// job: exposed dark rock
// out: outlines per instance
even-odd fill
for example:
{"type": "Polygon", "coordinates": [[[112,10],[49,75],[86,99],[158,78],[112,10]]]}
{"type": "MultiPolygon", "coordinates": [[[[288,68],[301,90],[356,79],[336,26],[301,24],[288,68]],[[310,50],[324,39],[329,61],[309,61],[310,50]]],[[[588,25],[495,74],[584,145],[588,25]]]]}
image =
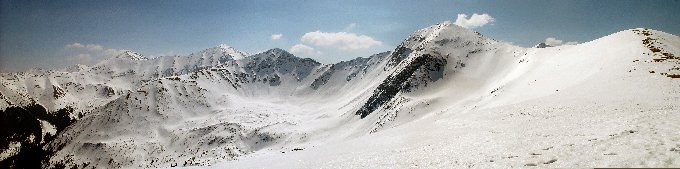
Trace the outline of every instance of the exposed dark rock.
{"type": "Polygon", "coordinates": [[[401,61],[410,55],[413,51],[412,49],[404,47],[405,46],[400,45],[390,57],[390,61],[388,62],[388,66],[394,66],[398,65],[401,61]]]}
{"type": "Polygon", "coordinates": [[[55,97],[55,99],[58,99],[64,96],[65,96],[66,93],[62,88],[52,85],[53,89],[53,97],[55,97]]]}
{"type": "Polygon", "coordinates": [[[274,74],[273,77],[269,78],[268,81],[271,87],[272,86],[276,86],[280,85],[281,81],[280,82],[280,77],[276,74],[274,74]]]}
{"type": "Polygon", "coordinates": [[[106,95],[106,96],[110,97],[115,95],[115,89],[111,88],[113,87],[107,86],[104,88],[104,91],[106,95]]]}
{"type": "Polygon", "coordinates": [[[335,71],[335,65],[333,65],[320,76],[318,78],[314,80],[310,86],[311,88],[315,90],[322,86],[323,85],[325,85],[332,76],[335,71]]]}
{"type": "Polygon", "coordinates": [[[542,48],[552,47],[554,46],[548,45],[546,44],[542,42],[543,43],[540,43],[534,47],[538,48],[542,48]]]}
{"type": "Polygon", "coordinates": [[[246,73],[258,76],[270,75],[278,72],[280,74],[290,74],[299,80],[303,79],[309,75],[315,67],[319,66],[321,64],[312,59],[306,58],[300,58],[293,55],[281,49],[276,48],[265,52],[251,56],[243,60],[246,63],[243,68],[246,73]]]}
{"type": "Polygon", "coordinates": [[[373,93],[373,94],[368,100],[355,114],[364,118],[384,104],[389,101],[397,94],[401,91],[406,92],[410,92],[412,88],[418,87],[419,84],[426,85],[428,81],[435,81],[442,77],[443,71],[447,63],[446,59],[439,56],[433,56],[429,54],[424,54],[423,56],[417,57],[402,69],[388,76],[378,87],[373,93]]]}
{"type": "Polygon", "coordinates": [[[60,132],[75,121],[68,116],[74,111],[70,107],[59,110],[55,112],[48,112],[43,106],[36,104],[23,107],[9,107],[4,110],[0,110],[0,141],[0,151],[7,151],[11,143],[21,143],[18,154],[0,161],[0,168],[42,168],[41,165],[46,162],[49,158],[56,150],[45,149],[42,147],[49,142],[60,132]],[[57,131],[54,135],[48,134],[44,137],[42,135],[42,126],[39,120],[43,120],[55,126],[57,131]]]}

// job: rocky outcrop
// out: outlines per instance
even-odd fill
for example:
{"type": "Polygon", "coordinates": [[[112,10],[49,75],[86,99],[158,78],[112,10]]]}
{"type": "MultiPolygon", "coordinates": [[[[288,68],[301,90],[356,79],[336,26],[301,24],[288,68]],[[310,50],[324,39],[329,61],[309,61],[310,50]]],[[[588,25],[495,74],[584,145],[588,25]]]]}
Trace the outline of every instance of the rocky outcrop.
{"type": "Polygon", "coordinates": [[[400,92],[410,92],[411,90],[420,86],[426,86],[428,82],[437,80],[442,77],[443,71],[448,61],[440,56],[434,56],[429,54],[425,54],[419,57],[416,57],[402,69],[390,75],[379,85],[377,89],[373,91],[373,95],[368,100],[355,114],[364,118],[384,104],[391,100],[393,98],[400,92]]]}
{"type": "Polygon", "coordinates": [[[54,149],[44,148],[45,145],[51,141],[54,136],[76,121],[69,116],[74,110],[68,107],[54,112],[48,112],[43,106],[36,104],[23,107],[10,107],[4,110],[0,110],[0,138],[0,168],[44,168],[40,165],[48,160],[52,154],[58,150],[54,149]],[[55,133],[43,132],[43,128],[49,127],[45,125],[52,125],[55,129],[55,133]]]}
{"type": "Polygon", "coordinates": [[[65,96],[66,93],[62,88],[52,85],[53,89],[53,97],[56,99],[58,99],[64,96],[65,96]]]}

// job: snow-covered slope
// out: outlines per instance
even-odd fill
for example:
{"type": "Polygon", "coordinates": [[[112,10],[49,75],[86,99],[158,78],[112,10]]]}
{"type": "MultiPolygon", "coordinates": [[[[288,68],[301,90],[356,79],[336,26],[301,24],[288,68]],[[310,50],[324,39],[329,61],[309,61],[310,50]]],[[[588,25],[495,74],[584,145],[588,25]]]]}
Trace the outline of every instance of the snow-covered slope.
{"type": "MultiPolygon", "coordinates": [[[[237,160],[220,163],[214,167],[256,168],[265,165],[275,168],[374,168],[379,167],[450,168],[476,167],[483,168],[531,167],[677,167],[680,163],[679,125],[676,121],[680,120],[680,82],[677,76],[680,60],[677,56],[680,37],[662,32],[646,29],[630,29],[578,45],[570,45],[547,48],[521,48],[491,41],[481,46],[480,52],[449,55],[447,63],[460,56],[469,56],[462,69],[448,63],[442,78],[410,92],[399,91],[391,100],[364,118],[385,121],[381,131],[365,136],[328,143],[312,144],[301,151],[284,151],[285,153],[266,151],[257,152],[237,160]]],[[[457,50],[473,49],[477,47],[473,46],[457,50]]]]}
{"type": "Polygon", "coordinates": [[[223,52],[223,55],[230,55],[235,60],[240,60],[248,56],[249,56],[249,54],[245,52],[240,51],[232,47],[225,44],[220,44],[217,48],[219,52],[223,52]]]}
{"type": "MultiPolygon", "coordinates": [[[[0,73],[0,101],[0,109],[5,110],[11,107],[24,107],[11,110],[17,112],[29,111],[28,121],[37,121],[38,127],[43,129],[41,137],[28,135],[17,137],[7,137],[0,146],[0,160],[4,161],[9,157],[18,152],[20,148],[30,144],[42,144],[48,139],[46,135],[53,135],[61,130],[46,130],[55,126],[65,125],[80,118],[96,109],[105,105],[120,97],[136,91],[138,87],[148,81],[176,74],[184,74],[214,66],[234,58],[226,52],[218,53],[213,50],[226,51],[233,53],[241,53],[240,58],[244,53],[228,48],[222,49],[224,45],[220,46],[187,56],[164,56],[152,59],[148,59],[140,54],[128,51],[114,57],[109,58],[93,66],[77,65],[60,70],[35,70],[17,73],[0,73]],[[18,148],[8,152],[9,145],[22,145],[18,148]],[[65,115],[52,115],[63,111],[65,115]]],[[[13,114],[5,111],[7,119],[15,118],[13,114]]],[[[10,136],[14,133],[3,133],[3,136],[10,136]]]]}
{"type": "Polygon", "coordinates": [[[545,48],[523,48],[500,42],[446,21],[415,32],[392,51],[333,64],[322,64],[310,59],[299,58],[281,49],[273,49],[249,56],[223,44],[186,56],[170,56],[147,59],[136,53],[122,58],[111,58],[91,67],[79,66],[60,72],[2,74],[2,108],[38,104],[47,108],[43,115],[53,111],[69,112],[71,122],[50,124],[63,116],[35,117],[44,132],[52,126],[54,137],[32,130],[18,138],[11,138],[3,149],[3,165],[21,163],[21,144],[37,145],[47,157],[42,166],[146,167],[203,166],[251,168],[270,167],[280,168],[417,167],[519,167],[540,165],[548,167],[641,166],[678,166],[680,157],[677,132],[680,128],[674,121],[680,120],[680,78],[679,37],[658,31],[643,29],[626,30],[586,43],[545,48]],[[37,144],[20,140],[34,137],[39,133],[45,142],[37,144]]]}

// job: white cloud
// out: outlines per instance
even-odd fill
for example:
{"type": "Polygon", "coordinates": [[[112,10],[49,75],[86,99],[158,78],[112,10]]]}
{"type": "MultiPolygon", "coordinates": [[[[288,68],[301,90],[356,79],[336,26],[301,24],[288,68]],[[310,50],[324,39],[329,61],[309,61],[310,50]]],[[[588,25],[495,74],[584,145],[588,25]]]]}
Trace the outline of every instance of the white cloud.
{"type": "Polygon", "coordinates": [[[324,32],[317,31],[313,32],[308,32],[302,36],[301,41],[305,43],[317,46],[331,47],[343,50],[350,50],[365,49],[369,48],[373,46],[378,46],[382,44],[382,42],[378,41],[371,37],[364,35],[358,35],[353,33],[343,32],[324,32]]]}
{"type": "Polygon", "coordinates": [[[321,52],[313,48],[303,44],[296,44],[290,48],[290,52],[294,54],[296,54],[304,56],[318,56],[322,54],[321,52]]]}
{"type": "Polygon", "coordinates": [[[93,50],[98,51],[103,50],[103,47],[100,45],[93,44],[90,44],[86,45],[86,48],[90,50],[93,50]]]}
{"type": "Polygon", "coordinates": [[[71,43],[73,44],[68,44],[64,47],[69,48],[84,48],[85,46],[80,43],[71,43]]]}
{"type": "Polygon", "coordinates": [[[101,45],[95,44],[83,44],[79,43],[75,42],[77,43],[68,44],[67,43],[66,48],[79,49],[86,49],[96,51],[104,50],[104,49],[101,45]]]}
{"type": "Polygon", "coordinates": [[[547,37],[549,38],[546,38],[544,43],[547,45],[553,46],[557,46],[562,44],[563,41],[552,37],[547,37]]]}
{"type": "Polygon", "coordinates": [[[356,23],[350,23],[345,29],[346,32],[348,32],[354,29],[357,25],[356,23]]]}
{"type": "Polygon", "coordinates": [[[66,52],[67,56],[66,60],[72,63],[70,64],[93,64],[107,58],[116,56],[128,50],[120,49],[106,48],[98,44],[85,44],[76,42],[76,43],[69,44],[65,45],[66,52]]]}
{"type": "Polygon", "coordinates": [[[457,18],[454,24],[459,25],[459,26],[471,29],[483,26],[490,23],[495,22],[495,19],[491,16],[485,13],[480,15],[481,14],[474,13],[468,20],[466,14],[458,14],[457,18]]]}
{"type": "Polygon", "coordinates": [[[553,37],[549,37],[547,38],[546,38],[544,43],[547,45],[552,46],[569,45],[573,45],[579,43],[575,41],[571,41],[569,42],[563,43],[563,41],[553,37]]]}
{"type": "Polygon", "coordinates": [[[271,37],[272,40],[277,40],[281,39],[283,35],[281,34],[272,34],[271,37]]]}

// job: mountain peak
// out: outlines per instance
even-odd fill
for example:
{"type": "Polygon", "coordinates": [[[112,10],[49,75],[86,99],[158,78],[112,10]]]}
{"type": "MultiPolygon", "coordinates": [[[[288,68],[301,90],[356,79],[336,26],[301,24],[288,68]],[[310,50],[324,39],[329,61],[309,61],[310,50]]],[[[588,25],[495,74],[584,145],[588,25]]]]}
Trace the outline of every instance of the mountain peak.
{"type": "Polygon", "coordinates": [[[453,30],[458,32],[463,31],[469,32],[473,32],[473,31],[467,28],[462,27],[453,23],[454,22],[448,21],[442,21],[444,22],[437,23],[426,28],[424,28],[416,32],[427,30],[428,31],[439,31],[448,29],[453,30]]]}
{"type": "Polygon", "coordinates": [[[253,56],[264,57],[278,58],[285,57],[297,57],[292,54],[288,52],[285,50],[278,48],[273,48],[271,49],[270,49],[261,53],[253,55],[253,56]]]}
{"type": "Polygon", "coordinates": [[[435,53],[438,55],[444,55],[452,53],[459,49],[471,50],[484,44],[487,39],[480,34],[471,30],[454,24],[450,21],[446,21],[418,30],[411,34],[396,48],[392,54],[390,64],[388,65],[394,65],[406,58],[413,52],[417,52],[418,54],[413,56],[421,56],[422,54],[435,53]],[[439,50],[441,49],[447,49],[445,50],[439,50]]]}
{"type": "Polygon", "coordinates": [[[533,47],[536,48],[541,48],[552,47],[554,46],[548,45],[546,43],[542,42],[533,47]]]}
{"type": "Polygon", "coordinates": [[[244,58],[250,55],[250,54],[238,50],[232,47],[227,44],[220,44],[217,46],[210,49],[215,49],[222,52],[227,54],[231,56],[235,60],[239,60],[244,58]]]}
{"type": "Polygon", "coordinates": [[[309,62],[315,64],[320,64],[320,63],[310,58],[301,58],[294,55],[283,49],[277,48],[273,48],[266,51],[256,54],[255,54],[248,58],[251,58],[255,60],[266,60],[270,59],[275,60],[300,60],[305,62],[309,62]]]}
{"type": "Polygon", "coordinates": [[[473,38],[478,38],[482,36],[480,34],[471,30],[454,24],[450,21],[443,21],[445,22],[438,23],[426,28],[421,29],[413,33],[405,40],[404,44],[416,44],[434,42],[438,40],[447,39],[451,39],[464,38],[468,39],[473,38]]]}
{"type": "Polygon", "coordinates": [[[227,44],[220,44],[216,47],[223,49],[235,49],[227,44]]]}
{"type": "Polygon", "coordinates": [[[290,53],[285,50],[278,48],[274,48],[269,50],[266,52],[271,53],[290,53]]]}
{"type": "Polygon", "coordinates": [[[115,58],[123,59],[136,60],[146,60],[149,58],[147,58],[141,54],[134,52],[128,50],[114,57],[115,58]]]}

